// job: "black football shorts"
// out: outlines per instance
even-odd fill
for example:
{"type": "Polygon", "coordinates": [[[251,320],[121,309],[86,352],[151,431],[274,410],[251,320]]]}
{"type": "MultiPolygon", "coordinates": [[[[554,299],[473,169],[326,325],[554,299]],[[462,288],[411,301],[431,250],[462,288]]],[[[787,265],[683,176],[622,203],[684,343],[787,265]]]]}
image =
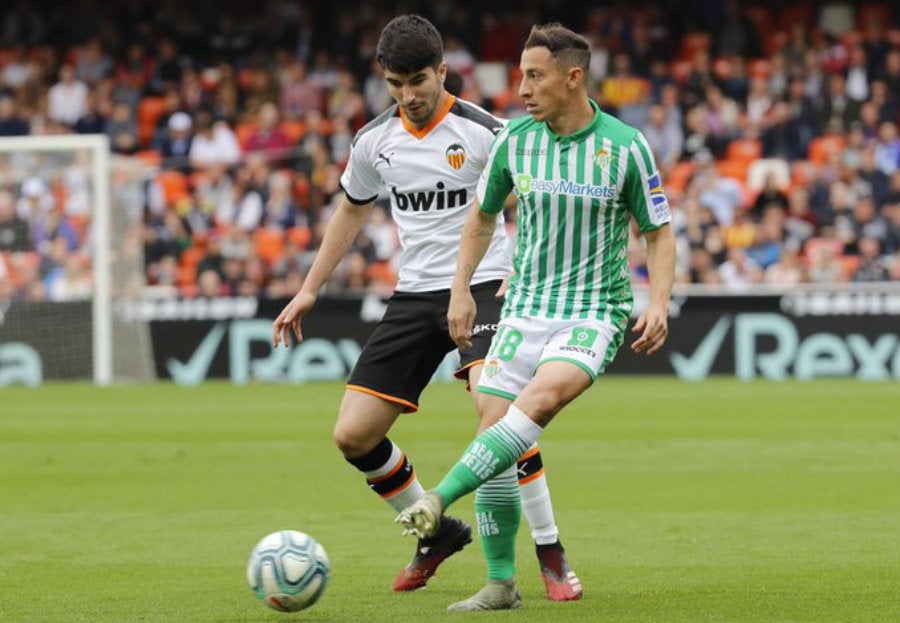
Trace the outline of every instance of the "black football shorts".
{"type": "MultiPolygon", "coordinates": [[[[450,338],[446,316],[450,297],[449,289],[418,293],[396,291],[391,298],[384,315],[365,345],[347,383],[347,388],[372,394],[403,406],[406,413],[417,412],[419,397],[447,353],[457,347],[450,338]]],[[[466,378],[468,368],[484,361],[497,326],[503,301],[495,295],[502,281],[489,281],[472,286],[471,290],[477,306],[471,349],[460,353],[460,367],[456,374],[458,378],[466,378]]]]}

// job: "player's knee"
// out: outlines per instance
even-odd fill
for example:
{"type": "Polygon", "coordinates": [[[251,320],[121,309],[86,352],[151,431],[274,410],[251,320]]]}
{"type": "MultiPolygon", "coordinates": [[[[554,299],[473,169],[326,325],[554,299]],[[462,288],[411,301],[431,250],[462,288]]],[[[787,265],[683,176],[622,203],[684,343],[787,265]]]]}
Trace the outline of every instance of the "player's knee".
{"type": "Polygon", "coordinates": [[[346,459],[357,458],[364,455],[374,447],[367,435],[363,432],[339,425],[334,428],[333,435],[333,439],[336,446],[346,459]]]}
{"type": "Polygon", "coordinates": [[[531,393],[528,397],[528,408],[526,412],[533,418],[537,418],[540,421],[546,421],[557,413],[565,405],[565,397],[563,392],[560,388],[552,387],[545,387],[531,393]]]}

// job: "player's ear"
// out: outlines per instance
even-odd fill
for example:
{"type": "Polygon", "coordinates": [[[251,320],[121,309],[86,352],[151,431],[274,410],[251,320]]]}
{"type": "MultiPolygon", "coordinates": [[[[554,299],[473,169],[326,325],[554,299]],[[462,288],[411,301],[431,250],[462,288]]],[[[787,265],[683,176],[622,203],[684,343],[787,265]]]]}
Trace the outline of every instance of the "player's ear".
{"type": "Polygon", "coordinates": [[[443,85],[445,83],[447,72],[447,66],[446,62],[442,61],[438,66],[436,70],[437,77],[439,82],[443,85]]]}
{"type": "Polygon", "coordinates": [[[570,89],[574,89],[584,84],[584,72],[582,68],[577,66],[569,68],[567,75],[567,85],[570,89]]]}

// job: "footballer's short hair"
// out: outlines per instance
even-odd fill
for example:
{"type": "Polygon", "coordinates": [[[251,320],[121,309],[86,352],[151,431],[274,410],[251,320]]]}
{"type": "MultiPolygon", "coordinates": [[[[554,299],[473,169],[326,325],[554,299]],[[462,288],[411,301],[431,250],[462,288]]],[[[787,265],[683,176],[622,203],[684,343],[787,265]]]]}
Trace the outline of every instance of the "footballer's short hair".
{"type": "Polygon", "coordinates": [[[419,15],[409,14],[396,17],[387,24],[380,35],[376,50],[376,59],[384,69],[401,74],[413,73],[429,67],[437,68],[443,60],[443,43],[440,35],[432,23],[419,15]]]}
{"type": "Polygon", "coordinates": [[[591,55],[590,42],[585,38],[556,22],[533,26],[523,48],[545,47],[549,50],[553,59],[561,69],[566,69],[573,67],[580,67],[586,74],[589,69],[591,55]]]}

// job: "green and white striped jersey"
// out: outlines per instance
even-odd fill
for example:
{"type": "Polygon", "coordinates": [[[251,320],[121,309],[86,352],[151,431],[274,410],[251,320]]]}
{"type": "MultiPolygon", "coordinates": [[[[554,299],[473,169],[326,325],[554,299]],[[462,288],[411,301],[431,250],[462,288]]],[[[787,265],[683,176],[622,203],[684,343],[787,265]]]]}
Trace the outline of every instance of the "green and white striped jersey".
{"type": "Polygon", "coordinates": [[[634,216],[642,233],[655,230],[672,220],[651,150],[641,133],[604,112],[591,100],[596,115],[590,125],[577,133],[557,137],[545,122],[534,122],[530,116],[513,120],[496,138],[476,191],[482,212],[498,214],[511,190],[517,195],[517,247],[514,260],[514,273],[503,310],[503,317],[596,318],[622,326],[631,314],[632,298],[627,251],[630,218],[634,216]]]}

